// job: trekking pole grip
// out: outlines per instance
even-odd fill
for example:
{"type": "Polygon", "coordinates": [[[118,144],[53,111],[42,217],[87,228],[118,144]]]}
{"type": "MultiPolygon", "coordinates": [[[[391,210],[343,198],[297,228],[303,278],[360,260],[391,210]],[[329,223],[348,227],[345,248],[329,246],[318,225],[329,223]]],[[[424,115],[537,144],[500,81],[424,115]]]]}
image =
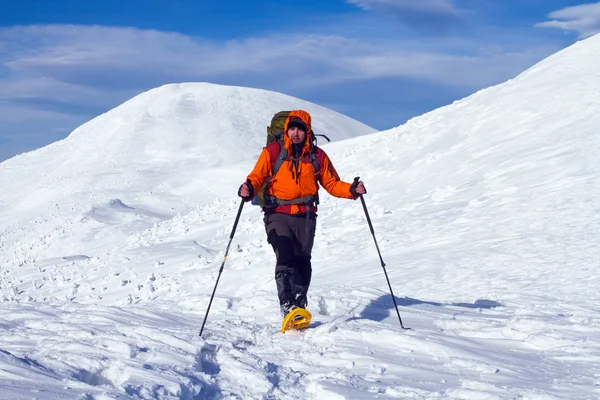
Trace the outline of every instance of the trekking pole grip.
{"type": "MultiPolygon", "coordinates": [[[[360,177],[355,177],[353,183],[353,185],[357,187],[360,180],[360,177]]],[[[358,196],[362,198],[362,194],[361,194],[358,196]]],[[[368,193],[367,192],[365,188],[365,192],[364,194],[368,193]]]]}

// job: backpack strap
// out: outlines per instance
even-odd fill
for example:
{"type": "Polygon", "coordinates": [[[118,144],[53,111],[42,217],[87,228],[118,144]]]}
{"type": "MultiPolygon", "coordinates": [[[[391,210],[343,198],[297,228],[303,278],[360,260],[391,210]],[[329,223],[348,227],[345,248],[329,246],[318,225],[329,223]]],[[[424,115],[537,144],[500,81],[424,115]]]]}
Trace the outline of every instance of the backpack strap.
{"type": "Polygon", "coordinates": [[[273,165],[272,171],[273,171],[271,176],[275,176],[278,172],[282,165],[284,161],[288,160],[288,152],[284,145],[284,142],[283,137],[280,137],[278,141],[280,149],[279,153],[274,162],[273,165]]]}
{"type": "MultiPolygon", "coordinates": [[[[278,143],[279,150],[276,145],[270,144],[267,148],[273,163],[271,176],[267,178],[265,185],[266,188],[272,179],[272,177],[276,175],[285,161],[295,160],[308,161],[312,163],[315,173],[315,179],[318,183],[318,180],[321,168],[322,157],[317,157],[318,147],[311,145],[311,150],[309,154],[309,158],[292,158],[288,157],[288,151],[285,147],[283,137],[280,137],[278,141],[273,143],[278,143]]],[[[273,205],[269,206],[265,201],[265,208],[274,208],[280,205],[299,204],[307,204],[307,208],[310,203],[319,204],[318,192],[314,195],[291,200],[281,200],[273,196],[266,195],[264,200],[268,200],[273,205]]]]}
{"type": "MultiPolygon", "coordinates": [[[[280,138],[277,142],[279,145],[279,151],[276,157],[272,156],[276,154],[274,146],[270,147],[271,148],[267,147],[272,161],[273,159],[272,173],[271,177],[276,175],[283,164],[284,161],[292,160],[292,158],[288,157],[288,152],[284,145],[283,138],[280,138]]],[[[315,177],[317,180],[321,169],[321,165],[319,157],[317,157],[318,147],[313,145],[312,146],[309,155],[309,159],[313,165],[315,172],[315,177]]],[[[299,160],[307,160],[306,158],[302,158],[299,160]]]]}
{"type": "Polygon", "coordinates": [[[313,165],[315,172],[315,177],[318,181],[318,179],[320,172],[321,166],[318,159],[317,160],[316,150],[317,150],[316,146],[311,146],[310,159],[313,165]]]}
{"type": "Polygon", "coordinates": [[[283,137],[280,137],[278,141],[271,143],[265,147],[269,153],[272,164],[272,173],[267,179],[262,187],[267,188],[272,179],[277,173],[286,159],[287,157],[287,151],[283,144],[283,137]]]}

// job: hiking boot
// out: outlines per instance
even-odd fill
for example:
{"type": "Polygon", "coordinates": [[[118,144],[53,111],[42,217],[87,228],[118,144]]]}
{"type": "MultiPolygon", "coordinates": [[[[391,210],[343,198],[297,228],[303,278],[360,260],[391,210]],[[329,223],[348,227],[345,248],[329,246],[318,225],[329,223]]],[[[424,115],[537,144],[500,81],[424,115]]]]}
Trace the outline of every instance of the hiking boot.
{"type": "Polygon", "coordinates": [[[307,298],[306,294],[300,294],[299,296],[298,294],[295,300],[295,304],[300,308],[302,308],[306,309],[308,304],[307,298]]]}
{"type": "Polygon", "coordinates": [[[282,316],[285,317],[288,313],[292,311],[293,309],[298,308],[297,306],[291,303],[285,303],[280,306],[282,316]]]}

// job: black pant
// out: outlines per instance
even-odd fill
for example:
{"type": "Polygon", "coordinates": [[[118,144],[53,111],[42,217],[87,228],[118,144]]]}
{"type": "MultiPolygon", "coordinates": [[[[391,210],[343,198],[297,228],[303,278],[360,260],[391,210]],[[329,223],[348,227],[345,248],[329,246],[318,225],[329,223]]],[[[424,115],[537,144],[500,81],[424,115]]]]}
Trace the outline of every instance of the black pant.
{"type": "Polygon", "coordinates": [[[314,241],[316,222],[316,215],[312,214],[307,219],[305,214],[297,215],[292,215],[281,213],[266,213],[264,219],[268,242],[272,245],[277,258],[275,272],[275,277],[282,314],[286,314],[293,305],[306,309],[308,303],[307,296],[312,274],[311,259],[311,253],[314,241]]]}

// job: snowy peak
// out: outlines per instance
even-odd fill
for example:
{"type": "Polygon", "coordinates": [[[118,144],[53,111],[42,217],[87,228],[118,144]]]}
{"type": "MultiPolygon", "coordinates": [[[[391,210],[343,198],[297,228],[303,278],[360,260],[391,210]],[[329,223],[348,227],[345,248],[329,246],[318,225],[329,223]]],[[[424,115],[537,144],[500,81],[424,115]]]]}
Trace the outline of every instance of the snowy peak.
{"type": "MultiPolygon", "coordinates": [[[[414,188],[421,195],[426,195],[437,188],[471,187],[477,182],[489,188],[510,187],[539,191],[541,187],[551,188],[559,177],[578,172],[589,177],[599,172],[597,158],[600,148],[600,140],[596,130],[600,123],[600,34],[576,44],[544,60],[508,82],[482,90],[469,97],[416,118],[397,128],[367,137],[354,139],[343,146],[361,142],[362,156],[379,163],[382,158],[394,163],[402,173],[399,184],[414,188]]],[[[331,149],[342,148],[334,144],[331,149]]],[[[528,192],[520,190],[526,197],[528,192]]]]}
{"type": "Polygon", "coordinates": [[[35,151],[17,156],[0,164],[0,185],[4,192],[0,202],[0,212],[13,206],[21,207],[25,210],[50,207],[60,197],[72,197],[73,193],[87,192],[88,202],[101,196],[103,202],[119,197],[124,190],[135,188],[152,196],[157,189],[172,190],[173,185],[186,188],[170,196],[173,200],[184,199],[181,191],[192,197],[191,192],[207,192],[216,185],[215,178],[222,182],[228,174],[214,171],[209,182],[196,183],[201,171],[213,168],[222,168],[256,159],[265,144],[267,127],[274,113],[282,110],[304,109],[312,114],[314,132],[326,134],[332,141],[373,133],[374,129],[332,110],[289,96],[265,90],[201,83],[183,83],[166,85],[141,94],[76,129],[65,139],[35,151]],[[27,191],[23,192],[23,182],[27,182],[27,191]]]}
{"type": "Polygon", "coordinates": [[[94,157],[94,153],[102,153],[103,160],[109,159],[114,163],[127,162],[131,160],[152,162],[194,158],[199,159],[207,166],[225,165],[255,158],[265,144],[266,128],[273,114],[284,109],[305,109],[313,115],[315,131],[327,134],[333,141],[371,133],[374,129],[331,110],[293,97],[265,90],[201,83],[167,84],[141,94],[103,115],[78,128],[69,136],[68,141],[78,148],[92,144],[89,156],[94,157]]]}
{"type": "MultiPolygon", "coordinates": [[[[519,75],[514,81],[526,80],[534,77],[538,75],[545,75],[555,77],[559,76],[565,79],[572,77],[576,78],[588,74],[597,75],[598,71],[598,55],[600,51],[600,34],[596,35],[576,43],[548,57],[544,60],[519,75]]],[[[549,85],[553,81],[547,81],[549,85]]]]}

